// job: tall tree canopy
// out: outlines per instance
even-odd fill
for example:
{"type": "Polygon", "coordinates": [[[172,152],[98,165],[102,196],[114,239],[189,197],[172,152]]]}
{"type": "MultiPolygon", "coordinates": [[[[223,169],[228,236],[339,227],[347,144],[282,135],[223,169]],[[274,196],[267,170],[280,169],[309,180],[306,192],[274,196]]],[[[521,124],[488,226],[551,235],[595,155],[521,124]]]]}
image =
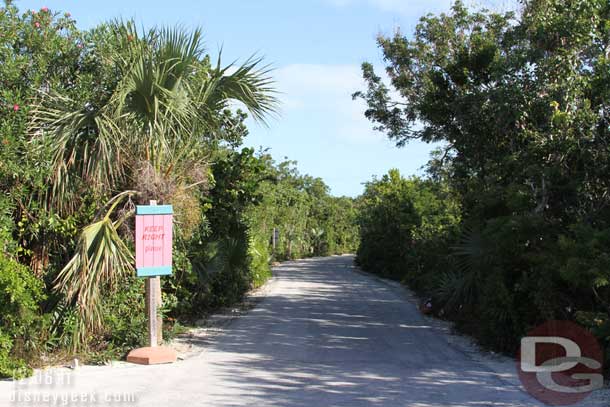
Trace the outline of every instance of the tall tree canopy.
{"type": "Polygon", "coordinates": [[[515,341],[494,341],[492,332],[506,332],[505,338],[517,338],[526,328],[547,318],[575,318],[599,331],[602,338],[610,339],[610,282],[609,253],[602,243],[610,234],[610,4],[607,0],[523,0],[520,12],[498,13],[486,10],[472,11],[457,0],[450,12],[422,17],[412,36],[397,31],[391,36],[379,36],[378,43],[384,58],[387,81],[368,62],[362,65],[366,88],[353,96],[367,101],[366,116],[398,146],[406,146],[412,139],[441,144],[427,168],[433,179],[447,181],[461,208],[462,238],[448,240],[447,245],[455,248],[456,275],[444,276],[438,281],[452,282],[455,293],[468,281],[476,282],[470,288],[482,295],[470,296],[474,310],[457,301],[482,321],[476,329],[487,332],[494,345],[508,349],[515,341]],[[470,257],[469,267],[461,267],[464,253],[470,257]],[[605,316],[592,323],[597,311],[605,316]]]}

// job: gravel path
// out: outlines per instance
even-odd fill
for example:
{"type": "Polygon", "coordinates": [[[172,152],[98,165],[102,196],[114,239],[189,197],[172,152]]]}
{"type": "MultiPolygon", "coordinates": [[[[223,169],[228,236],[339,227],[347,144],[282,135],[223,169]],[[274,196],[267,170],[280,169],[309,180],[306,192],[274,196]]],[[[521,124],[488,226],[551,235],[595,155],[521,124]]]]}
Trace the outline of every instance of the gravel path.
{"type": "MultiPolygon", "coordinates": [[[[515,375],[514,362],[506,358],[481,352],[464,337],[451,335],[449,324],[422,316],[415,306],[413,296],[400,285],[367,275],[354,268],[352,256],[336,256],[284,263],[275,269],[275,276],[264,289],[265,296],[249,311],[225,326],[219,334],[208,336],[203,328],[189,338],[187,357],[175,364],[149,367],[119,363],[113,366],[80,368],[74,372],[62,369],[39,373],[38,378],[48,376],[47,383],[0,382],[0,405],[67,405],[90,406],[92,399],[65,404],[62,400],[75,394],[94,399],[95,405],[188,406],[283,406],[287,407],[370,406],[448,407],[521,406],[541,406],[521,390],[515,375]],[[49,403],[34,403],[24,399],[45,396],[51,398],[49,403]]],[[[597,392],[582,406],[607,407],[606,392],[597,392]]],[[[179,346],[183,351],[186,343],[183,339],[179,346]]]]}

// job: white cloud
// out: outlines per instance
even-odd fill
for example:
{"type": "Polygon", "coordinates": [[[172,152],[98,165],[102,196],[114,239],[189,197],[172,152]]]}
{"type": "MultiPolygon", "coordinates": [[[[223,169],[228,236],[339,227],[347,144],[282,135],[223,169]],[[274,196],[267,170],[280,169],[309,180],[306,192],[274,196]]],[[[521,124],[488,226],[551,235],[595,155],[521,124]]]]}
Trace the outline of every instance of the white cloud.
{"type": "Polygon", "coordinates": [[[282,103],[283,116],[292,117],[310,117],[314,120],[325,120],[329,125],[328,131],[340,142],[370,143],[385,140],[385,135],[372,130],[372,124],[364,117],[365,103],[360,100],[352,100],[351,94],[365,87],[359,66],[355,65],[292,64],[278,69],[274,74],[282,103]]]}
{"type": "Polygon", "coordinates": [[[267,129],[252,125],[247,142],[251,147],[272,146],[271,152],[277,161],[287,157],[298,160],[300,172],[323,177],[336,195],[356,195],[362,191],[362,183],[373,174],[382,175],[390,168],[399,168],[403,174],[419,174],[421,166],[427,162],[432,147],[422,142],[412,142],[407,149],[397,149],[385,134],[372,130],[373,124],[364,117],[365,103],[361,100],[352,100],[351,95],[365,87],[358,65],[304,64],[292,64],[277,69],[273,75],[283,103],[281,117],[267,129]]]}
{"type": "Polygon", "coordinates": [[[330,3],[335,6],[340,7],[344,7],[350,5],[355,0],[326,0],[330,3]]]}
{"type": "Polygon", "coordinates": [[[352,93],[361,88],[363,82],[359,66],[355,65],[334,65],[312,64],[292,64],[279,69],[273,74],[278,83],[279,91],[288,96],[304,96],[323,95],[344,96],[349,97],[352,93]]]}

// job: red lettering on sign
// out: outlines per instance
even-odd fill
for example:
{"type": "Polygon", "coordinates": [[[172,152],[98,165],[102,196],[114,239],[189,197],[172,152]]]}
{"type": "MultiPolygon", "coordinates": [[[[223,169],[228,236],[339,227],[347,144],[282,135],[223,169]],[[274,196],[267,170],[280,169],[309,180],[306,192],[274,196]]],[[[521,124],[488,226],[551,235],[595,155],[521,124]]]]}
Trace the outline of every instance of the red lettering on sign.
{"type": "Polygon", "coordinates": [[[172,260],[172,215],[137,215],[136,220],[136,268],[148,267],[171,266],[172,260]]]}

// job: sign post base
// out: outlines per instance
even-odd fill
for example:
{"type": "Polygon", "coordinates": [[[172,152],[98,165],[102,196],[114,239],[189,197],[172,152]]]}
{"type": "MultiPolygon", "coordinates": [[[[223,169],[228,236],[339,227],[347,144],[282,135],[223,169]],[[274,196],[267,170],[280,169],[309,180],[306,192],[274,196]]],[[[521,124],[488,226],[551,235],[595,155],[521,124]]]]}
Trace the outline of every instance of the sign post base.
{"type": "Polygon", "coordinates": [[[155,346],[153,347],[145,347],[132,350],[127,357],[127,361],[132,363],[146,365],[174,363],[177,359],[177,355],[176,351],[168,347],[162,346],[155,346]]]}

